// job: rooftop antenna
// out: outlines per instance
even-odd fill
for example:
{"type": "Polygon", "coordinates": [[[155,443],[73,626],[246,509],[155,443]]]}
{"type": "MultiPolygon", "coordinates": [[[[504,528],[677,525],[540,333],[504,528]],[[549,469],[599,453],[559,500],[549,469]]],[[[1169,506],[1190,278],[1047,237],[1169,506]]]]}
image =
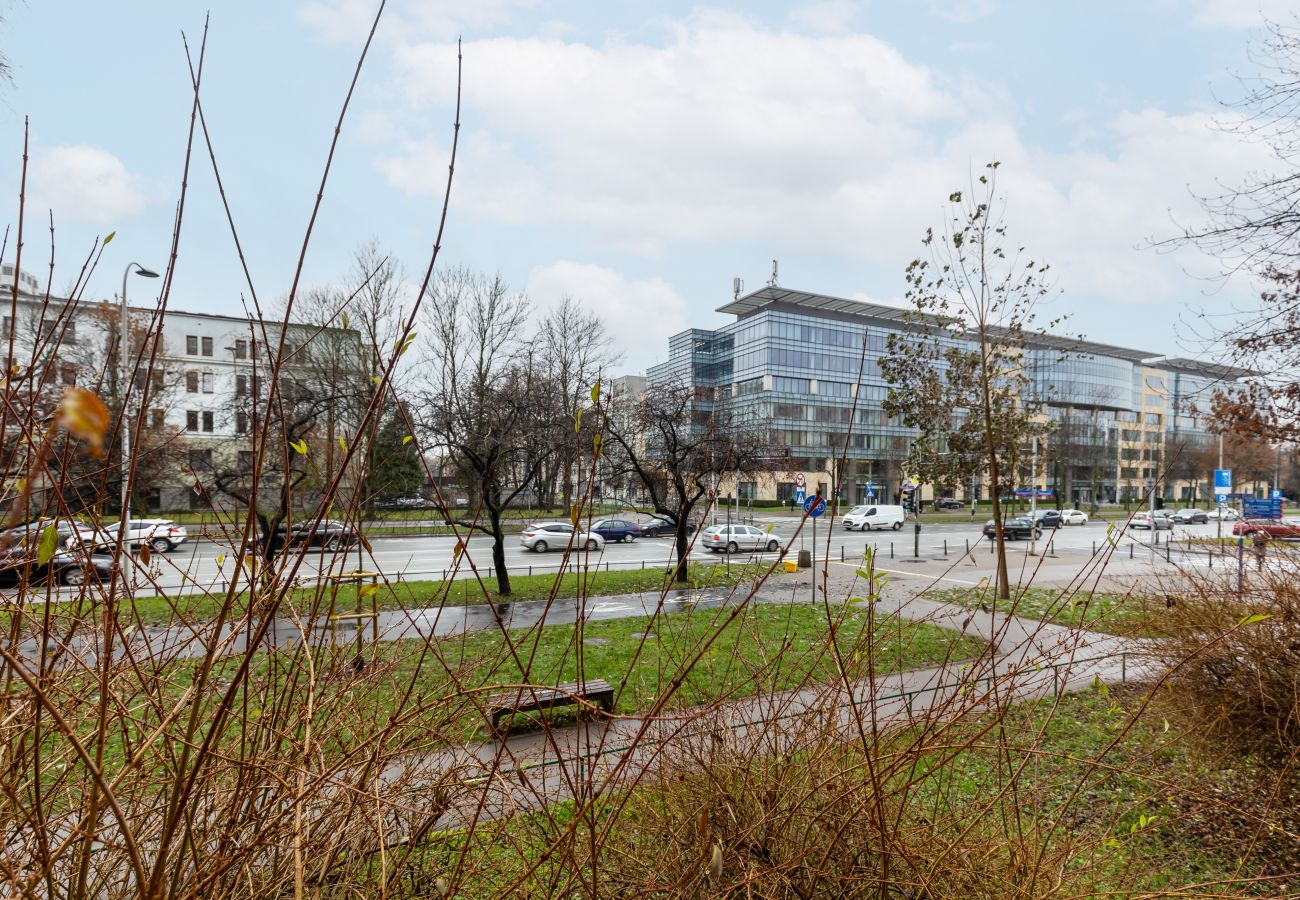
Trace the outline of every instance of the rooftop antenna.
{"type": "Polygon", "coordinates": [[[773,259],[772,264],[772,274],[768,286],[774,287],[778,285],[778,260],[773,259]]]}
{"type": "Polygon", "coordinates": [[[743,280],[739,277],[735,277],[733,280],[733,293],[734,299],[738,299],[743,290],[743,280]]]}

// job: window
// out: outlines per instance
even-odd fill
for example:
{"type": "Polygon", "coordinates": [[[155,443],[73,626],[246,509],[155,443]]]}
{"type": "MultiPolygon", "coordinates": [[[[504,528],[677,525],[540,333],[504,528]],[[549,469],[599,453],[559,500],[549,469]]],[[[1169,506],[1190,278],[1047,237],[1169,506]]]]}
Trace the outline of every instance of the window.
{"type": "Polygon", "coordinates": [[[163,428],[165,416],[163,410],[157,409],[152,409],[150,412],[151,427],[156,428],[163,428]]]}
{"type": "Polygon", "coordinates": [[[186,335],[186,355],[196,356],[199,352],[199,343],[198,336],[192,335],[186,335]]]}
{"type": "Polygon", "coordinates": [[[739,500],[753,500],[756,496],[756,482],[752,481],[739,481],[737,487],[737,496],[739,500]]]}
{"type": "Polygon", "coordinates": [[[199,372],[190,371],[186,373],[186,389],[188,393],[197,393],[199,390],[199,372]]]}
{"type": "Polygon", "coordinates": [[[8,337],[12,330],[12,318],[9,316],[3,316],[3,332],[5,337],[8,337]]]}
{"type": "Polygon", "coordinates": [[[212,451],[209,447],[204,449],[193,449],[189,450],[189,464],[190,468],[197,471],[212,469],[212,451]]]}
{"type": "Polygon", "coordinates": [[[203,411],[202,416],[203,432],[213,432],[214,428],[214,413],[211,411],[203,411]]]}
{"type": "Polygon", "coordinates": [[[76,366],[64,364],[60,366],[60,378],[63,385],[76,385],[77,370],[76,366]]]}
{"type": "Polygon", "coordinates": [[[236,412],[235,421],[235,429],[237,434],[246,434],[248,431],[249,418],[247,413],[241,410],[236,412]]]}
{"type": "Polygon", "coordinates": [[[792,482],[780,482],[777,486],[777,499],[782,502],[789,502],[793,500],[795,493],[796,485],[792,482]]]}
{"type": "Polygon", "coordinates": [[[235,358],[238,360],[244,360],[249,358],[249,342],[244,339],[238,339],[235,343],[235,358]]]}
{"type": "Polygon", "coordinates": [[[202,356],[209,357],[213,357],[213,338],[205,336],[201,338],[201,344],[202,356]]]}
{"type": "Polygon", "coordinates": [[[209,394],[214,393],[215,387],[215,375],[211,372],[202,372],[202,387],[203,393],[209,394]]]}
{"type": "Polygon", "coordinates": [[[198,432],[200,426],[199,412],[191,410],[186,412],[186,431],[198,432]]]}
{"type": "Polygon", "coordinates": [[[235,393],[236,397],[244,397],[248,395],[248,376],[243,374],[238,374],[236,377],[235,393]]]}
{"type": "Polygon", "coordinates": [[[238,452],[237,462],[238,470],[242,472],[252,472],[254,465],[254,456],[253,451],[246,450],[242,450],[238,452]]]}

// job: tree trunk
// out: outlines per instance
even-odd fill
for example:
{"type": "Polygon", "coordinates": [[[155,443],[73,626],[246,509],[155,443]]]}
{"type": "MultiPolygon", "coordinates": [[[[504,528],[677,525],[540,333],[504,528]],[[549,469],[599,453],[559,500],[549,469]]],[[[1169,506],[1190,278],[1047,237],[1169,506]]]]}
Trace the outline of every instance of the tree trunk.
{"type": "Polygon", "coordinates": [[[679,514],[676,518],[675,546],[677,562],[673,582],[681,584],[688,583],[688,564],[689,544],[687,532],[688,515],[679,514]]]}
{"type": "Polygon", "coordinates": [[[504,546],[505,536],[502,528],[499,501],[499,497],[494,493],[486,504],[493,541],[492,557],[498,588],[498,595],[507,596],[511,593],[508,571],[506,565],[504,546]]]}

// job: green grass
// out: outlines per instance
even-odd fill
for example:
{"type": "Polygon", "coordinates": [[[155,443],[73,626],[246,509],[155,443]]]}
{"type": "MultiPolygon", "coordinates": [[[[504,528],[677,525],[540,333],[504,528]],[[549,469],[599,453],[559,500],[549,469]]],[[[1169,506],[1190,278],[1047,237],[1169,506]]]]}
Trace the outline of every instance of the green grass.
{"type": "Polygon", "coordinates": [[[993,588],[985,586],[978,588],[956,588],[932,590],[924,594],[928,599],[974,608],[995,608],[998,612],[1015,614],[1020,617],[1094,631],[1124,635],[1141,636],[1151,633],[1152,618],[1158,610],[1141,596],[1113,593],[1090,593],[1085,590],[1069,590],[1036,587],[1012,588],[1012,599],[995,601],[993,588]]]}
{"type": "MultiPolygon", "coordinates": [[[[768,567],[758,563],[732,564],[729,575],[724,565],[702,565],[692,562],[690,582],[685,586],[672,583],[670,574],[664,569],[589,571],[510,576],[511,595],[498,594],[496,579],[465,579],[404,581],[381,586],[377,594],[363,598],[363,608],[385,610],[544,600],[552,597],[605,596],[690,587],[694,589],[732,585],[756,578],[768,567]]],[[[136,596],[132,608],[120,612],[123,619],[146,626],[165,625],[178,620],[201,621],[216,617],[225,597],[195,594],[172,596],[136,596]]],[[[350,584],[289,590],[284,615],[312,610],[350,612],[357,609],[357,587],[350,584]]],[[[69,601],[54,601],[50,606],[60,620],[94,614],[96,606],[80,599],[69,601]]],[[[0,623],[7,627],[12,612],[0,609],[0,623]]],[[[242,592],[236,599],[236,609],[242,610],[248,595],[242,592]]],[[[28,620],[41,613],[34,606],[28,610],[28,620]]]]}

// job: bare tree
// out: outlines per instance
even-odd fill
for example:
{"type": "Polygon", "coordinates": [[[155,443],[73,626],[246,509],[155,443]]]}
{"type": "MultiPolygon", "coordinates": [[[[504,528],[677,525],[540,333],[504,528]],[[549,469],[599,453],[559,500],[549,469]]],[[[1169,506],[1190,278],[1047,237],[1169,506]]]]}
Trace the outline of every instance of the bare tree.
{"type": "MultiPolygon", "coordinates": [[[[1049,290],[1046,263],[1025,257],[1024,247],[1009,247],[1001,200],[996,195],[997,162],[990,163],[967,192],[957,191],[949,196],[949,214],[939,235],[929,229],[923,241],[931,259],[914,259],[907,268],[910,333],[891,333],[880,366],[889,391],[883,408],[919,432],[908,458],[908,470],[923,481],[946,489],[966,483],[976,474],[988,473],[995,522],[1002,522],[1000,492],[1013,488],[1017,462],[1030,438],[1045,433],[1047,420],[1041,415],[1043,399],[1035,394],[1032,361],[1026,344],[1036,331],[1036,307],[1049,290]]],[[[998,599],[1010,597],[1005,544],[1001,528],[996,529],[998,599]]]]}
{"type": "Polygon", "coordinates": [[[606,416],[604,425],[612,441],[610,460],[616,472],[633,472],[644,487],[655,513],[672,517],[675,523],[676,582],[688,581],[689,537],[687,527],[698,504],[709,498],[720,477],[740,478],[763,471],[783,471],[792,468],[786,449],[772,444],[765,423],[738,420],[724,408],[706,408],[699,403],[696,390],[687,384],[671,383],[650,386],[632,411],[606,416]]]}
{"type": "MultiPolygon", "coordinates": [[[[510,292],[504,281],[459,268],[443,271],[430,286],[429,301],[425,307],[427,383],[417,405],[416,420],[427,438],[423,446],[442,450],[471,497],[466,514],[454,520],[460,525],[488,535],[493,539],[493,565],[500,595],[510,594],[509,575],[505,564],[503,516],[507,508],[536,483],[538,474],[556,452],[556,412],[549,403],[552,393],[533,340],[527,334],[529,303],[524,295],[510,292]]],[[[452,517],[444,505],[443,516],[452,517]]]]}

